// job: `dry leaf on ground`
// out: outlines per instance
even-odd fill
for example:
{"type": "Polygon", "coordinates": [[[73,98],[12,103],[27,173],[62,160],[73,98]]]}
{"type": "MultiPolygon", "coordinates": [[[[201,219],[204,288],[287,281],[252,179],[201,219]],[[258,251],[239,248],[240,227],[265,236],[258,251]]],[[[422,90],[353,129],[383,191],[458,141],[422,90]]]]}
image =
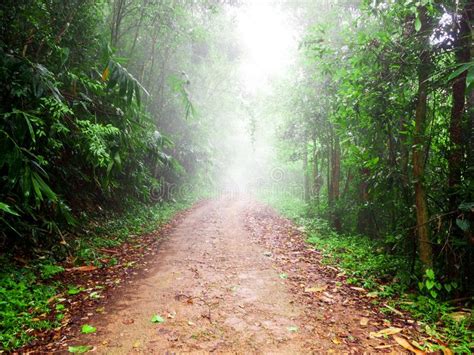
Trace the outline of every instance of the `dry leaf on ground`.
{"type": "Polygon", "coordinates": [[[320,285],[316,286],[307,288],[306,287],[304,291],[310,293],[322,292],[326,290],[329,287],[326,285],[320,285]]]}
{"type": "Polygon", "coordinates": [[[400,328],[391,327],[384,329],[377,332],[370,332],[370,337],[374,337],[377,338],[390,335],[396,334],[402,331],[404,329],[400,328]]]}
{"type": "Polygon", "coordinates": [[[409,341],[402,337],[395,335],[393,335],[394,340],[401,346],[406,349],[418,355],[422,355],[426,354],[425,352],[415,348],[412,345],[409,341]]]}

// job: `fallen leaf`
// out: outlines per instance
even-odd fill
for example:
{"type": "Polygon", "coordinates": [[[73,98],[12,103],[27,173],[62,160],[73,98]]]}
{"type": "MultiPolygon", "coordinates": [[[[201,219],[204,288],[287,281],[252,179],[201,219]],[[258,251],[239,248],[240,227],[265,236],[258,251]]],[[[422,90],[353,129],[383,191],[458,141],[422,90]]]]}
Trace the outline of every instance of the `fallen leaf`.
{"type": "Polygon", "coordinates": [[[190,326],[194,326],[196,324],[194,322],[190,321],[189,321],[186,323],[190,326]]]}
{"type": "Polygon", "coordinates": [[[322,285],[320,286],[316,286],[307,288],[306,287],[304,291],[308,293],[313,293],[325,291],[328,287],[327,285],[322,285]]]}
{"type": "Polygon", "coordinates": [[[385,303],[384,302],[384,307],[385,307],[394,313],[400,316],[403,316],[403,313],[396,309],[392,307],[385,303]]]}
{"type": "Polygon", "coordinates": [[[139,340],[136,340],[133,344],[133,348],[139,348],[141,344],[141,342],[139,340]]]}
{"type": "Polygon", "coordinates": [[[151,322],[154,323],[161,323],[165,322],[165,319],[159,315],[155,314],[151,319],[151,322]]]}
{"type": "Polygon", "coordinates": [[[334,303],[333,299],[330,298],[323,295],[320,298],[320,300],[326,303],[334,303]]]}
{"type": "Polygon", "coordinates": [[[404,329],[400,328],[391,327],[384,329],[377,332],[370,332],[370,337],[374,337],[377,338],[390,335],[396,334],[402,331],[404,329]]]}
{"type": "Polygon", "coordinates": [[[296,326],[290,326],[286,329],[288,329],[288,331],[293,332],[293,333],[298,331],[298,327],[296,326]]]}
{"type": "Polygon", "coordinates": [[[70,346],[68,347],[68,351],[71,353],[84,353],[89,351],[93,349],[93,346],[89,345],[80,345],[76,346],[70,346]]]}
{"type": "Polygon", "coordinates": [[[332,339],[332,342],[335,344],[341,344],[342,343],[340,339],[336,337],[332,339]]]}
{"type": "Polygon", "coordinates": [[[459,312],[453,312],[448,315],[454,320],[454,321],[459,322],[469,317],[470,317],[470,313],[461,311],[457,311],[459,312]]]}
{"type": "Polygon", "coordinates": [[[361,292],[365,292],[367,291],[363,288],[359,287],[350,287],[351,289],[361,292]]]}
{"type": "Polygon", "coordinates": [[[422,355],[426,354],[425,352],[418,349],[417,349],[411,345],[409,341],[402,337],[401,337],[394,335],[393,336],[394,340],[401,346],[406,349],[418,355],[422,355]]]}
{"type": "Polygon", "coordinates": [[[100,293],[96,291],[94,291],[90,293],[89,296],[89,297],[93,299],[97,299],[101,298],[100,293]]]}
{"type": "Polygon", "coordinates": [[[96,327],[94,327],[88,324],[83,324],[81,328],[81,332],[84,334],[88,334],[96,332],[96,327]]]}
{"type": "Polygon", "coordinates": [[[385,349],[393,347],[395,345],[382,345],[380,346],[376,346],[373,348],[378,349],[385,349]]]}
{"type": "Polygon", "coordinates": [[[75,267],[71,268],[67,268],[66,271],[72,272],[76,271],[83,272],[89,272],[97,269],[97,267],[92,265],[87,265],[83,266],[75,267]]]}
{"type": "Polygon", "coordinates": [[[134,319],[125,319],[121,321],[123,322],[122,323],[126,325],[129,325],[134,323],[134,319]]]}
{"type": "Polygon", "coordinates": [[[360,320],[360,325],[364,327],[368,325],[369,319],[365,317],[362,317],[360,320]]]}

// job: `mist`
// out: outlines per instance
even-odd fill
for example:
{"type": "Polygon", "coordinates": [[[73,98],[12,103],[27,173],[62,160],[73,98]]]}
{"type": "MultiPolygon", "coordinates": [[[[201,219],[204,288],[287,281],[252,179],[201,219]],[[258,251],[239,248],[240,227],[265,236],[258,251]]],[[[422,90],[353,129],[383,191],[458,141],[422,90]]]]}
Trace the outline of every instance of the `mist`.
{"type": "Polygon", "coordinates": [[[472,353],[472,311],[474,284],[474,1],[387,0],[5,0],[0,3],[0,255],[0,353],[96,352],[101,353],[368,353],[407,350],[414,353],[472,353]]]}

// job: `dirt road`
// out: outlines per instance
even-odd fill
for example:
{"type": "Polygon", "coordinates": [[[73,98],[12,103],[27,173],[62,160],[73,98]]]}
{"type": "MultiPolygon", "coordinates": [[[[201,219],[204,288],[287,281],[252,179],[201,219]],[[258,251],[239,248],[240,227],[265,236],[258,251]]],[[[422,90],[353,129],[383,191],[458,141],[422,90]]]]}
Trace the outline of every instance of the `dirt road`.
{"type": "Polygon", "coordinates": [[[290,222],[277,216],[273,211],[247,199],[222,198],[201,203],[190,211],[177,227],[172,230],[161,245],[146,277],[137,279],[116,294],[106,307],[106,313],[94,316],[87,322],[98,328],[96,333],[77,337],[69,343],[93,345],[96,352],[110,354],[182,352],[251,353],[271,353],[384,352],[397,349],[389,340],[371,338],[368,333],[387,326],[371,308],[359,300],[361,291],[341,285],[333,271],[318,264],[320,256],[304,243],[300,234],[290,222]],[[153,315],[159,315],[162,319],[151,322],[153,315]]]}

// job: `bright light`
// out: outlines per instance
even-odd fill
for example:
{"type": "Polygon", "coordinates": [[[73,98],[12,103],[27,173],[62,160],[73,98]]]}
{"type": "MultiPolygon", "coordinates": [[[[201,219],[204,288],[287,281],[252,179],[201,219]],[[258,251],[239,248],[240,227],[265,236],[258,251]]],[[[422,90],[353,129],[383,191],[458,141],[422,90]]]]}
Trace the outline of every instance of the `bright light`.
{"type": "Polygon", "coordinates": [[[241,67],[241,73],[242,81],[246,89],[253,93],[262,88],[267,84],[269,80],[277,74],[283,72],[295,56],[296,46],[295,32],[290,26],[288,20],[282,11],[277,5],[267,1],[262,1],[254,0],[246,4],[241,8],[237,17],[239,30],[243,52],[241,67]]]}

